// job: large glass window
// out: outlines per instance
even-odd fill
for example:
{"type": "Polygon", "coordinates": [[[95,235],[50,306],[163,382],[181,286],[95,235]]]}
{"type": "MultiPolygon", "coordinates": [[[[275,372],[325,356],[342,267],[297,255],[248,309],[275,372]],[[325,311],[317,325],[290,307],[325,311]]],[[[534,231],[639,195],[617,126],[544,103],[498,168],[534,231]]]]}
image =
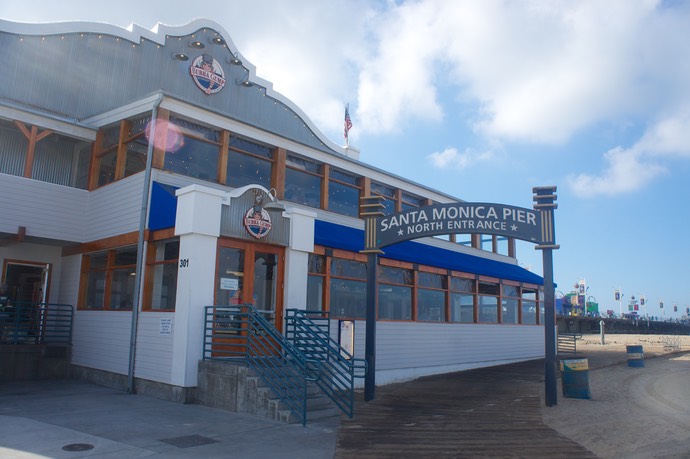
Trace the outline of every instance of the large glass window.
{"type": "Polygon", "coordinates": [[[220,151],[220,132],[211,128],[176,117],[171,117],[170,122],[178,128],[183,138],[180,147],[174,151],[167,151],[165,155],[165,170],[200,179],[211,181],[217,180],[220,151]]]}
{"type": "Polygon", "coordinates": [[[285,177],[285,199],[292,202],[316,208],[321,208],[321,194],[322,172],[321,165],[312,161],[293,155],[287,155],[285,177]]]}
{"type": "Polygon", "coordinates": [[[262,145],[237,137],[230,137],[227,166],[226,185],[237,188],[251,184],[259,184],[270,190],[271,186],[271,173],[273,157],[272,151],[269,147],[262,145]]]}
{"type": "Polygon", "coordinates": [[[378,319],[405,320],[412,320],[412,288],[414,284],[413,270],[386,266],[379,266],[378,273],[379,278],[378,319]]]}
{"type": "Polygon", "coordinates": [[[361,319],[365,318],[366,312],[366,263],[353,260],[348,260],[336,258],[331,258],[330,312],[333,317],[344,318],[357,318],[361,319]]]}
{"type": "Polygon", "coordinates": [[[417,320],[422,321],[427,321],[446,322],[445,308],[446,300],[446,282],[447,276],[439,274],[426,272],[418,272],[418,279],[417,306],[417,320]]]}
{"type": "Polygon", "coordinates": [[[522,288],[522,324],[537,324],[537,290],[530,288],[522,288]]]}
{"type": "Polygon", "coordinates": [[[518,324],[518,314],[520,290],[519,286],[507,285],[502,285],[501,315],[501,323],[512,324],[518,324]]]}
{"type": "Polygon", "coordinates": [[[461,278],[453,276],[451,280],[450,307],[450,318],[451,322],[455,322],[474,323],[474,311],[475,287],[476,283],[473,279],[461,278]]]}
{"type": "Polygon", "coordinates": [[[359,215],[359,196],[358,177],[335,169],[331,169],[329,175],[329,185],[328,190],[329,194],[328,205],[328,210],[341,214],[356,217],[359,215]]]}
{"type": "Polygon", "coordinates": [[[84,308],[89,309],[131,310],[133,305],[136,258],[136,247],[115,249],[103,252],[85,255],[85,265],[88,266],[86,284],[86,294],[84,308]]]}
{"type": "Polygon", "coordinates": [[[314,254],[309,254],[308,265],[307,294],[307,309],[312,311],[317,310],[323,310],[323,298],[325,274],[325,270],[326,256],[314,254]]]}
{"type": "Polygon", "coordinates": [[[480,323],[498,323],[498,300],[500,291],[498,282],[492,282],[480,281],[478,287],[478,318],[480,323]]]}
{"type": "Polygon", "coordinates": [[[147,275],[147,281],[150,286],[150,298],[146,309],[155,310],[166,310],[170,311],[175,310],[177,281],[178,275],[179,240],[166,240],[154,243],[149,246],[149,257],[147,275]]]}
{"type": "Polygon", "coordinates": [[[407,192],[401,192],[401,207],[402,211],[412,210],[419,207],[423,206],[426,200],[425,199],[407,192]]]}
{"type": "Polygon", "coordinates": [[[384,214],[388,215],[396,213],[396,189],[392,187],[378,183],[372,181],[371,186],[371,191],[372,195],[376,195],[385,197],[385,200],[381,202],[385,207],[383,210],[384,214]]]}

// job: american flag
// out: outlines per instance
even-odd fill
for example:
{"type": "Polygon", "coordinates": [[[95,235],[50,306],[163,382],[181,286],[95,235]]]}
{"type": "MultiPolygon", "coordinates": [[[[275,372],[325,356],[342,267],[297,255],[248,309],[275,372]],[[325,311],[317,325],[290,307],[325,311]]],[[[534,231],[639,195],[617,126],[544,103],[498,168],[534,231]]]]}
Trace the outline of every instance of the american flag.
{"type": "Polygon", "coordinates": [[[344,127],[344,137],[346,140],[350,137],[348,135],[349,131],[352,127],[352,122],[349,113],[349,104],[347,104],[345,108],[344,127]]]}

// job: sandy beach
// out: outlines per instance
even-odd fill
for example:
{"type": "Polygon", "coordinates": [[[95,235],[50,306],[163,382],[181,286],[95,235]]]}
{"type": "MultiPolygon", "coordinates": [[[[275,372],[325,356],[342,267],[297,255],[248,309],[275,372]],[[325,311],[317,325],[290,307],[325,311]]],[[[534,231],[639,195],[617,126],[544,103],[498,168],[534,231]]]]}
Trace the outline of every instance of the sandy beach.
{"type": "Polygon", "coordinates": [[[544,423],[584,446],[602,458],[690,458],[690,336],[630,335],[607,335],[603,346],[599,335],[586,335],[577,342],[577,358],[586,357],[590,363],[589,380],[591,399],[566,398],[562,396],[559,378],[559,403],[553,407],[543,407],[542,411],[544,423]],[[642,345],[644,349],[644,367],[631,367],[627,365],[626,345],[642,345]]]}

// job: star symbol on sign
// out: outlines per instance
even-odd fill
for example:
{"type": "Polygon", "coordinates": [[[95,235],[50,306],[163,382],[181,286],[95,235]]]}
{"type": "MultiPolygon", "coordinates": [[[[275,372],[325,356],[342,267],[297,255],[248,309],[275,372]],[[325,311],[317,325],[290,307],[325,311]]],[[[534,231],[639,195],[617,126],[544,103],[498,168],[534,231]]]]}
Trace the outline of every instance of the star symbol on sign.
{"type": "Polygon", "coordinates": [[[511,226],[511,230],[513,231],[517,231],[518,227],[514,224],[512,225],[511,226]]]}
{"type": "Polygon", "coordinates": [[[398,236],[402,236],[403,235],[403,231],[401,228],[398,232],[398,236]]]}

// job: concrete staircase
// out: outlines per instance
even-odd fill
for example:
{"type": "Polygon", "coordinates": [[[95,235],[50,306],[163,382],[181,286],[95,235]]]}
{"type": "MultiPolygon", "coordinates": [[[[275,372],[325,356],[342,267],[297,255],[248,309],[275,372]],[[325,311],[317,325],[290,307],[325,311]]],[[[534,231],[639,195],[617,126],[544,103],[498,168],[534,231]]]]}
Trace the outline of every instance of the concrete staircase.
{"type": "MultiPolygon", "coordinates": [[[[296,423],[300,421],[279,399],[260,377],[255,374],[246,364],[240,362],[212,361],[199,361],[198,384],[196,394],[196,401],[203,405],[259,416],[287,423],[296,423]]],[[[340,411],[327,396],[323,395],[317,386],[313,383],[309,383],[307,387],[307,421],[326,418],[340,415],[340,411]]]]}

